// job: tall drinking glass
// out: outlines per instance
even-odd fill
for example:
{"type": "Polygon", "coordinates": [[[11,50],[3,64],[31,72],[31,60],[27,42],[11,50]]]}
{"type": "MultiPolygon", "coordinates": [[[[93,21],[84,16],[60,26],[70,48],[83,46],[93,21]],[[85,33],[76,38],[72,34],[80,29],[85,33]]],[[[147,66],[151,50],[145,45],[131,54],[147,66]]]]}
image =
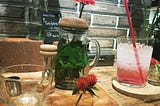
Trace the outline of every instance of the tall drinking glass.
{"type": "Polygon", "coordinates": [[[118,37],[117,40],[117,78],[120,83],[127,86],[138,87],[144,87],[146,83],[149,70],[151,57],[152,56],[152,52],[153,50],[152,45],[154,41],[152,38],[140,37],[135,37],[135,39],[130,38],[132,37],[118,37]],[[135,40],[136,43],[134,44],[136,45],[135,47],[132,43],[133,40],[135,40]]]}

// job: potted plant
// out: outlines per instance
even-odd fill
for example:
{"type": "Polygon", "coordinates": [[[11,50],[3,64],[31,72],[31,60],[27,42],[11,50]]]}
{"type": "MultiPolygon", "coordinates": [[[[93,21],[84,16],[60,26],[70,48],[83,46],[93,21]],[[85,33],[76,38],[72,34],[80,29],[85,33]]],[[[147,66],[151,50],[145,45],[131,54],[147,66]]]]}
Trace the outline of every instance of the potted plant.
{"type": "Polygon", "coordinates": [[[155,6],[156,7],[156,11],[155,11],[153,19],[151,24],[149,25],[147,26],[149,26],[148,29],[145,30],[145,34],[149,37],[154,37],[155,39],[154,45],[153,46],[153,50],[151,62],[150,70],[148,78],[148,82],[153,85],[158,86],[160,86],[160,61],[159,63],[160,59],[160,52],[159,54],[160,50],[160,19],[159,12],[160,4],[160,0],[154,0],[156,1],[152,1],[152,6],[155,6]]]}
{"type": "Polygon", "coordinates": [[[155,0],[157,1],[157,5],[155,5],[155,1],[152,1],[152,6],[156,6],[156,11],[155,11],[153,19],[151,24],[147,26],[149,26],[150,27],[146,28],[145,33],[148,37],[154,37],[155,39],[154,45],[153,48],[153,52],[152,57],[158,60],[159,62],[160,60],[160,52],[159,54],[160,48],[160,18],[159,14],[160,2],[159,0],[155,0]]]}

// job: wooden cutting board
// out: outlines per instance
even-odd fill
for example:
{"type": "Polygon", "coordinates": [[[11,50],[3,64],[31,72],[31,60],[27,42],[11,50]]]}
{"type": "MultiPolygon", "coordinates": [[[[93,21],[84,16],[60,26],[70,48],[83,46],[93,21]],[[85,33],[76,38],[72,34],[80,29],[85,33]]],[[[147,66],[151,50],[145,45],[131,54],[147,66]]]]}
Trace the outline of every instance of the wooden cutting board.
{"type": "MultiPolygon", "coordinates": [[[[44,106],[75,106],[75,103],[78,97],[77,95],[72,95],[73,90],[64,90],[56,88],[55,87],[55,92],[54,92],[47,97],[44,103],[44,106]]],[[[92,97],[87,95],[88,94],[84,95],[83,94],[84,99],[82,99],[82,101],[79,106],[118,106],[118,105],[109,94],[105,91],[97,84],[96,86],[99,90],[98,91],[94,91],[97,96],[92,97]]],[[[27,74],[25,74],[25,76],[23,72],[23,77],[21,73],[15,75],[17,76],[21,76],[21,78],[27,78],[29,77],[27,76],[33,76],[29,78],[35,78],[37,78],[35,77],[42,75],[39,72],[37,73],[35,73],[31,75],[27,74]]],[[[0,103],[0,106],[3,106],[3,104],[0,103]]],[[[9,77],[8,76],[4,74],[5,77],[9,77]]],[[[14,74],[11,75],[14,76],[14,74]]],[[[4,105],[5,106],[5,103],[4,105]]]]}
{"type": "MultiPolygon", "coordinates": [[[[58,89],[56,88],[55,92],[53,94],[49,95],[45,102],[45,106],[75,106],[75,102],[76,102],[78,96],[74,95],[72,95],[72,90],[64,90],[58,89]]],[[[81,100],[83,101],[78,105],[81,106],[118,106],[118,105],[109,94],[106,94],[108,93],[104,91],[101,87],[97,85],[97,88],[100,90],[96,91],[95,90],[95,94],[99,96],[95,96],[92,98],[91,96],[83,95],[84,97],[85,98],[81,100]]]]}
{"type": "MultiPolygon", "coordinates": [[[[56,88],[54,93],[49,95],[48,96],[45,101],[43,106],[75,106],[75,102],[76,102],[78,96],[76,95],[72,95],[72,90],[64,90],[56,88]]],[[[84,99],[82,99],[82,100],[78,106],[118,106],[118,103],[115,102],[112,97],[99,86],[97,84],[98,91],[95,91],[95,94],[98,95],[93,97],[86,95],[88,94],[83,95],[84,99]]],[[[7,106],[6,104],[0,103],[0,106],[7,106]]]]}

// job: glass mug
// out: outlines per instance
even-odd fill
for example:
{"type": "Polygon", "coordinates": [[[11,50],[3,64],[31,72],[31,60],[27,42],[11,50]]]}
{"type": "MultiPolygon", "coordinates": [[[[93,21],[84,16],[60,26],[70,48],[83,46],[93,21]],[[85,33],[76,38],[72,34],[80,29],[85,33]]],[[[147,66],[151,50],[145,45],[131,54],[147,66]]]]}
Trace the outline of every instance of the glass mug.
{"type": "Polygon", "coordinates": [[[8,66],[1,69],[0,72],[0,84],[1,82],[0,89],[1,89],[0,94],[2,102],[5,102],[7,105],[12,106],[43,106],[43,103],[45,99],[49,93],[52,87],[51,82],[53,78],[52,77],[53,75],[51,70],[49,69],[46,70],[43,66],[39,65],[27,64],[20,64],[18,65],[8,66]]]}
{"type": "Polygon", "coordinates": [[[148,74],[149,72],[151,56],[152,56],[153,46],[154,41],[152,38],[140,37],[135,37],[136,47],[136,48],[134,47],[132,43],[133,39],[130,37],[126,37],[122,36],[124,37],[118,37],[117,40],[117,78],[120,83],[127,86],[136,87],[144,87],[147,81],[148,74]]]}
{"type": "Polygon", "coordinates": [[[98,41],[96,40],[91,39],[91,40],[86,36],[87,34],[87,30],[70,28],[62,27],[61,26],[59,31],[60,33],[60,37],[57,49],[57,53],[55,67],[55,80],[56,86],[57,88],[66,89],[72,89],[74,88],[76,79],[80,77],[80,76],[84,76],[87,75],[89,70],[95,66],[99,58],[100,52],[100,47],[98,41]],[[94,61],[89,61],[88,56],[88,48],[89,43],[94,44],[94,50],[96,51],[96,55],[93,60],[94,61]]]}

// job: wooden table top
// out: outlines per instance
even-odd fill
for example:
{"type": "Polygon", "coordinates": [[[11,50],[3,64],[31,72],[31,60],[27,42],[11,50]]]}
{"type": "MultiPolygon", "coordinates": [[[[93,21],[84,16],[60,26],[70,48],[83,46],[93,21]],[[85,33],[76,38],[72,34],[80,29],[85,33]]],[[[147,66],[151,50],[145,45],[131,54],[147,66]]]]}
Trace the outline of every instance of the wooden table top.
{"type": "MultiPolygon", "coordinates": [[[[146,102],[143,100],[131,97],[125,95],[120,93],[113,88],[112,83],[112,78],[116,77],[116,65],[112,66],[103,66],[95,67],[89,71],[91,72],[89,73],[92,73],[96,75],[98,80],[98,84],[96,85],[100,86],[100,89],[104,90],[101,92],[105,92],[104,94],[105,96],[109,95],[108,98],[112,101],[111,104],[113,105],[109,105],[110,106],[160,106],[160,100],[150,102],[146,102]],[[112,104],[114,103],[114,105],[112,104]]],[[[4,105],[0,103],[0,106],[7,106],[5,105],[4,105]]],[[[108,105],[104,105],[104,106],[108,106],[108,105]]],[[[108,103],[110,102],[105,102],[108,103]]],[[[97,106],[99,106],[98,104],[97,106]]]]}
{"type": "MultiPolygon", "coordinates": [[[[98,85],[100,84],[95,85],[97,86],[98,90],[94,90],[94,91],[97,96],[92,97],[91,95],[87,93],[83,94],[83,95],[80,102],[78,106],[119,106],[117,102],[114,100],[113,99],[103,88],[98,85]]],[[[43,106],[75,106],[76,100],[78,99],[78,95],[72,95],[73,90],[64,90],[56,88],[55,87],[55,91],[51,94],[49,94],[44,102],[43,106]]],[[[33,73],[30,75],[27,73],[19,73],[14,76],[19,76],[21,77],[19,78],[25,78],[23,79],[27,78],[27,80],[29,75],[33,77],[29,77],[30,78],[35,78],[41,75],[41,73],[37,72],[39,73],[33,73]]],[[[0,103],[0,106],[8,106],[8,105],[4,103],[0,103]]],[[[7,75],[4,74],[5,77],[7,77],[8,73],[7,75]]],[[[14,75],[12,73],[13,77],[14,75]]],[[[27,90],[27,85],[26,88],[27,90]]]]}
{"type": "Polygon", "coordinates": [[[97,77],[98,81],[98,84],[113,98],[119,105],[120,106],[160,106],[160,100],[153,101],[147,102],[146,102],[143,100],[131,97],[125,95],[120,93],[113,88],[112,83],[112,78],[116,77],[116,65],[112,66],[108,66],[94,67],[91,71],[90,69],[90,73],[94,73],[97,77]]]}

